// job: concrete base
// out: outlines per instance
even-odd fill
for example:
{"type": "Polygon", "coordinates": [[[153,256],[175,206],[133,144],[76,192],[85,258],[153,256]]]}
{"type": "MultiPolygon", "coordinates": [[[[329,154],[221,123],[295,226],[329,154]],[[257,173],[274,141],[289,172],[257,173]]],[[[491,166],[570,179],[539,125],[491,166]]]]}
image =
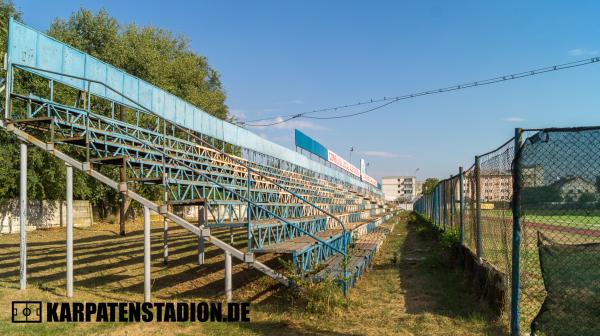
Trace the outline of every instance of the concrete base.
{"type": "Polygon", "coordinates": [[[480,260],[473,252],[466,248],[461,248],[462,258],[465,271],[469,273],[468,278],[473,279],[473,283],[480,296],[496,313],[500,313],[509,308],[509,298],[508,275],[503,273],[485,260],[480,260]]]}
{"type": "MultiPolygon", "coordinates": [[[[28,222],[26,228],[27,231],[46,228],[59,227],[66,227],[66,203],[63,201],[38,201],[32,200],[28,202],[28,222]]],[[[19,213],[18,200],[11,200],[5,205],[0,208],[0,234],[18,233],[20,229],[19,224],[19,213]]],[[[92,209],[89,201],[75,200],[73,203],[73,221],[75,227],[87,227],[91,225],[93,221],[92,209]]]]}

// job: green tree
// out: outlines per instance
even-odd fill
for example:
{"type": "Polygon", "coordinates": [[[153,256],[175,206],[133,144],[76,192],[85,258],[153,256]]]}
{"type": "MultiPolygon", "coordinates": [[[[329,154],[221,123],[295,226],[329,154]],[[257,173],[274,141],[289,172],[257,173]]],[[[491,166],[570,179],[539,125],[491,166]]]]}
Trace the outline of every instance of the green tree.
{"type": "MultiPolygon", "coordinates": [[[[45,199],[50,200],[64,198],[64,184],[65,178],[64,165],[56,159],[44,153],[36,148],[30,147],[28,151],[28,198],[40,200],[45,199]]],[[[0,204],[18,196],[19,170],[19,143],[15,136],[7,132],[3,129],[0,129],[0,171],[0,204]]],[[[21,20],[21,12],[17,10],[12,1],[0,1],[0,54],[3,55],[7,52],[8,26],[8,21],[11,16],[18,20],[21,20]]]]}
{"type": "Polygon", "coordinates": [[[431,193],[440,180],[436,178],[427,178],[423,183],[422,190],[422,194],[426,194],[431,193]]]}
{"type": "Polygon", "coordinates": [[[73,13],[69,19],[55,19],[49,29],[48,34],[79,49],[164,89],[179,97],[184,99],[221,119],[228,118],[228,109],[225,103],[226,96],[218,72],[209,66],[207,59],[191,50],[189,40],[180,36],[176,36],[167,30],[154,27],[141,27],[134,24],[122,25],[105,10],[101,9],[96,14],[82,7],[79,11],[73,13]]]}
{"type": "Polygon", "coordinates": [[[7,49],[8,31],[8,20],[11,16],[19,20],[21,19],[21,12],[17,10],[12,1],[4,1],[0,1],[0,41],[3,43],[0,43],[0,50],[2,57],[6,53],[7,49]]]}
{"type": "Polygon", "coordinates": [[[540,206],[546,203],[555,202],[559,202],[563,201],[559,189],[553,185],[548,186],[528,187],[522,188],[521,195],[521,201],[523,205],[533,206],[540,206]]]}
{"type": "MultiPolygon", "coordinates": [[[[132,24],[123,26],[104,9],[94,13],[82,7],[65,20],[59,18],[55,19],[48,30],[48,34],[62,41],[162,88],[184,99],[221,119],[228,119],[228,109],[225,103],[226,96],[218,72],[209,66],[206,58],[191,50],[189,40],[172,34],[166,30],[153,27],[142,27],[132,24]]],[[[64,199],[65,172],[64,163],[31,146],[29,151],[28,192],[31,199],[64,199]]],[[[0,134],[0,164],[3,168],[0,172],[0,202],[18,196],[18,140],[1,129],[0,134]]],[[[74,197],[82,199],[87,199],[100,209],[101,215],[105,215],[116,208],[118,195],[115,191],[77,171],[74,176],[74,197]]],[[[0,6],[0,51],[3,55],[6,50],[9,16],[21,20],[21,14],[12,3],[1,0],[0,6]]],[[[18,83],[23,92],[44,92],[48,90],[46,82],[32,77],[18,83]]],[[[156,187],[140,187],[139,191],[155,199],[160,197],[156,187]]],[[[54,95],[58,101],[72,104],[73,97],[57,91],[54,95]]],[[[103,168],[103,173],[115,179],[118,179],[118,170],[113,168],[103,168]]],[[[102,103],[92,100],[93,104],[100,104],[99,109],[102,103]]]]}
{"type": "Polygon", "coordinates": [[[597,201],[597,197],[596,193],[586,192],[584,192],[580,194],[577,200],[578,203],[581,204],[585,204],[592,203],[597,201]]]}
{"type": "MultiPolygon", "coordinates": [[[[18,191],[18,180],[19,176],[18,163],[18,159],[19,152],[16,138],[8,133],[4,129],[0,129],[0,166],[3,169],[0,169],[0,200],[3,204],[12,196],[17,195],[18,191]]],[[[3,57],[7,50],[8,30],[8,21],[10,16],[20,19],[22,14],[17,10],[12,2],[0,1],[0,54],[3,57]]]]}

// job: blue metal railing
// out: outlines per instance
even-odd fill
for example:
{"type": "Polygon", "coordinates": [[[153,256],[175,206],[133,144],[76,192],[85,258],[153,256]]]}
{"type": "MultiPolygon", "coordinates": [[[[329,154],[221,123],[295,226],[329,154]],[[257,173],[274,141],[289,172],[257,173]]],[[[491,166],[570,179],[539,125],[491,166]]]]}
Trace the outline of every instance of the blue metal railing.
{"type": "MultiPolygon", "coordinates": [[[[278,183],[272,178],[265,175],[261,172],[254,170],[256,174],[266,179],[274,185],[313,207],[336,221],[342,228],[344,240],[343,249],[341,250],[332,245],[309,232],[294,224],[250,199],[250,197],[245,197],[234,190],[220,183],[211,177],[196,169],[190,166],[184,161],[161,150],[155,145],[138,138],[131,137],[131,139],[144,143],[145,145],[153,148],[158,151],[163,155],[194,171],[209,181],[230,192],[248,203],[248,207],[253,206],[259,208],[288,225],[295,228],[301,232],[341,254],[347,257],[347,251],[348,231],[342,221],[332,214],[304,198],[300,195],[278,183]]],[[[132,100],[110,86],[102,82],[90,79],[24,65],[19,65],[15,64],[14,66],[25,70],[29,69],[52,74],[65,76],[86,81],[88,85],[87,96],[92,95],[89,89],[91,83],[99,84],[137,105],[147,113],[161,120],[165,121],[167,120],[146,107],[132,100]]],[[[212,144],[197,136],[191,131],[179,125],[169,122],[195,139],[200,141],[212,149],[239,162],[243,160],[212,146],[212,144]]],[[[89,127],[89,120],[90,115],[102,120],[108,124],[121,131],[121,126],[113,120],[98,114],[91,113],[91,99],[87,99],[88,103],[86,107],[87,118],[85,127],[89,127]]],[[[89,147],[86,151],[86,159],[89,159],[89,147]]],[[[246,173],[250,176],[252,170],[248,169],[246,173]]],[[[89,137],[89,131],[86,131],[86,137],[89,137]]],[[[125,136],[129,136],[127,133],[121,133],[125,136]]],[[[247,225],[250,229],[251,224],[247,225]]]]}

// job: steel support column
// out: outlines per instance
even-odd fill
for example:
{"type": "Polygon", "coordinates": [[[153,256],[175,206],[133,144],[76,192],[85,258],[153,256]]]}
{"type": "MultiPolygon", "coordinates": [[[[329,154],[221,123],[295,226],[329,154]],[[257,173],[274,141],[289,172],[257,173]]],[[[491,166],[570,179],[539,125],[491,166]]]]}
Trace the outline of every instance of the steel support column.
{"type": "Polygon", "coordinates": [[[163,220],[163,263],[164,265],[168,265],[168,258],[169,254],[168,247],[168,221],[166,217],[164,217],[163,220]]]}
{"type": "Polygon", "coordinates": [[[227,251],[225,251],[225,292],[226,299],[227,303],[232,301],[232,262],[231,253],[227,251]]]}
{"type": "MultiPolygon", "coordinates": [[[[168,259],[169,255],[168,246],[168,220],[166,216],[164,216],[163,219],[163,263],[164,265],[168,265],[168,259]]],[[[168,208],[167,202],[168,200],[168,194],[166,188],[165,189],[163,199],[164,205],[168,208]]]]}
{"type": "Polygon", "coordinates": [[[252,245],[252,237],[251,210],[252,212],[251,204],[250,200],[252,199],[251,196],[251,176],[252,172],[250,168],[250,163],[248,160],[247,165],[247,206],[246,210],[247,214],[247,251],[251,253],[252,245]]]}
{"type": "Polygon", "coordinates": [[[66,163],[66,241],[67,248],[66,255],[66,278],[66,285],[67,297],[73,297],[73,167],[66,163]]]}
{"type": "Polygon", "coordinates": [[[202,233],[202,228],[204,228],[206,224],[207,216],[206,210],[206,205],[199,205],[198,208],[198,226],[200,229],[201,233],[198,238],[198,263],[199,265],[203,265],[205,261],[205,244],[204,239],[202,233]]]}
{"type": "MultiPolygon", "coordinates": [[[[162,155],[163,179],[162,183],[163,187],[163,201],[168,211],[169,190],[168,179],[169,175],[168,175],[166,166],[165,155],[162,155]]],[[[166,216],[163,219],[163,264],[168,266],[168,253],[169,255],[168,246],[168,220],[166,216]]],[[[163,138],[162,140],[163,148],[167,148],[166,123],[166,121],[163,121],[162,128],[162,132],[163,138]]]]}
{"type": "Polygon", "coordinates": [[[27,238],[26,227],[28,218],[27,217],[27,146],[24,142],[20,142],[20,196],[19,200],[20,224],[20,289],[26,289],[27,279],[27,238]]]}
{"type": "MultiPolygon", "coordinates": [[[[120,235],[125,236],[126,234],[126,213],[127,209],[126,204],[126,196],[123,192],[119,192],[119,227],[120,235]]],[[[124,163],[123,165],[119,167],[119,180],[121,183],[125,183],[127,178],[126,173],[126,167],[124,163]]],[[[124,122],[125,118],[125,111],[123,105],[119,105],[119,120],[124,122]]]]}
{"type": "Polygon", "coordinates": [[[150,238],[151,232],[151,226],[150,211],[148,207],[144,205],[144,302],[150,302],[151,298],[151,242],[150,238]]]}
{"type": "MultiPolygon", "coordinates": [[[[121,192],[119,194],[119,229],[120,235],[125,236],[126,234],[126,198],[125,193],[121,192]]],[[[126,182],[126,171],[124,166],[119,167],[119,181],[122,183],[126,182]]]]}

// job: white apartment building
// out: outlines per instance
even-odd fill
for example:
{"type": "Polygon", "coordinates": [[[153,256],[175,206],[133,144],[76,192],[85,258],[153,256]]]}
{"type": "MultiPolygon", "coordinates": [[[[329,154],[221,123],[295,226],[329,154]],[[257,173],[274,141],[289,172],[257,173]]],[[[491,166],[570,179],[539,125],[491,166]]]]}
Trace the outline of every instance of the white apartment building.
{"type": "Polygon", "coordinates": [[[386,201],[394,201],[400,197],[411,200],[411,201],[415,199],[417,194],[417,182],[415,176],[390,176],[382,178],[382,190],[385,196],[386,201]]]}

